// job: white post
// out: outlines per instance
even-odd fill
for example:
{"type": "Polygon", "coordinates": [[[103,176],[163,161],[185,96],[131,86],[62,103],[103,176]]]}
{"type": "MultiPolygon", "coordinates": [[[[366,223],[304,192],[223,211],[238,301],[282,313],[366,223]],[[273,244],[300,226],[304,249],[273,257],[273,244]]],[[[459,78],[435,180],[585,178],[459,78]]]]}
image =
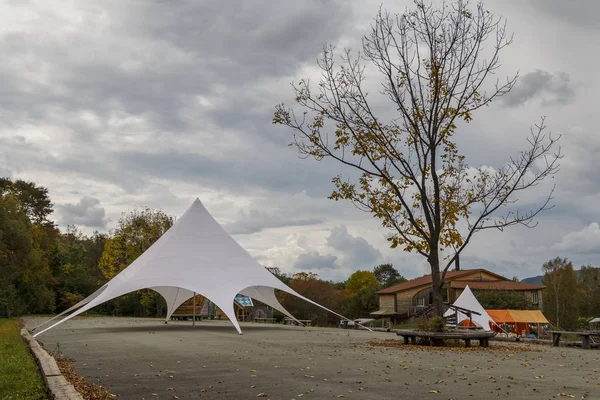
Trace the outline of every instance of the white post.
{"type": "Polygon", "coordinates": [[[196,292],[194,292],[193,303],[193,327],[195,327],[196,308],[196,292]]]}

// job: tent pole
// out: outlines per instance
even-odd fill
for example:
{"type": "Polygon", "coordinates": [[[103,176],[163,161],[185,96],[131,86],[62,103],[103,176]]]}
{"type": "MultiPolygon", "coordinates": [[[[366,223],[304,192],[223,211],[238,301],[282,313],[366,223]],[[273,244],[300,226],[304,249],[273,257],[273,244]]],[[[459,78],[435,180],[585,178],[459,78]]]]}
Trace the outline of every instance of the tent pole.
{"type": "Polygon", "coordinates": [[[196,292],[194,292],[193,299],[193,327],[195,327],[196,309],[196,292]]]}

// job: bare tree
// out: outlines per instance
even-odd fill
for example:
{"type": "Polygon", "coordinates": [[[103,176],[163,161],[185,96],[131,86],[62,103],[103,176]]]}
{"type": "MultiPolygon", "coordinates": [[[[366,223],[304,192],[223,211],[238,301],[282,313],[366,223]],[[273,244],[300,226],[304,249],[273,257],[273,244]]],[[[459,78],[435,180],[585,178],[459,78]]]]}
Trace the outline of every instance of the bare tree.
{"type": "Polygon", "coordinates": [[[426,257],[431,267],[433,286],[433,303],[437,312],[443,312],[442,287],[445,274],[476,232],[492,228],[501,230],[513,225],[535,226],[534,217],[549,208],[553,189],[540,205],[523,212],[516,207],[518,193],[535,186],[559,171],[560,147],[555,151],[557,139],[546,133],[544,119],[530,131],[529,146],[503,166],[495,169],[487,167],[471,168],[459,153],[454,136],[458,123],[469,123],[474,111],[489,104],[497,97],[509,92],[516,82],[517,75],[487,89],[484,85],[500,66],[499,53],[513,41],[506,31],[506,21],[491,15],[480,2],[471,12],[468,2],[460,0],[437,8],[417,0],[415,9],[398,16],[380,10],[362,44],[362,52],[354,57],[348,49],[341,58],[341,65],[337,66],[333,47],[326,47],[318,63],[323,74],[315,92],[306,79],[292,85],[302,110],[300,114],[282,104],[276,107],[273,122],[293,128],[295,145],[302,157],[330,158],[361,172],[357,181],[345,180],[340,176],[333,177],[335,189],[330,198],[350,200],[359,208],[381,219],[383,226],[392,230],[391,247],[399,246],[426,257]],[[365,63],[375,67],[383,75],[382,93],[390,102],[394,116],[385,121],[377,117],[365,88],[365,63]],[[493,46],[484,51],[487,42],[493,46]]]}

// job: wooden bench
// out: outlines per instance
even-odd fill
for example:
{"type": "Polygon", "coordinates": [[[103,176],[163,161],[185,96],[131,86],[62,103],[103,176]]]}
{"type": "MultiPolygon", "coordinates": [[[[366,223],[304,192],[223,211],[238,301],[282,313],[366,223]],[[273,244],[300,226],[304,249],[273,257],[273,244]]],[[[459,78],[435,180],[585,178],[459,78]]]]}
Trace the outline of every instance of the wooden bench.
{"type": "Polygon", "coordinates": [[[253,318],[253,322],[256,323],[275,323],[276,319],[274,318],[253,318]]]}
{"type": "Polygon", "coordinates": [[[582,342],[582,349],[591,349],[592,345],[591,344],[590,336],[594,337],[596,336],[600,336],[600,334],[595,332],[582,332],[560,331],[549,331],[552,335],[552,346],[555,347],[561,346],[560,345],[561,334],[571,334],[580,335],[582,342]]]}
{"type": "Polygon", "coordinates": [[[422,338],[426,344],[430,345],[441,342],[443,345],[443,341],[447,339],[459,339],[465,341],[465,347],[470,347],[473,339],[478,340],[481,347],[489,347],[489,339],[495,336],[496,332],[484,331],[480,331],[476,332],[472,331],[458,332],[432,332],[409,330],[396,330],[396,334],[399,336],[403,336],[405,344],[409,344],[409,339],[411,344],[416,344],[417,338],[422,338]]]}
{"type": "Polygon", "coordinates": [[[296,320],[289,318],[286,317],[284,321],[284,324],[287,325],[297,325],[298,323],[299,322],[305,325],[306,326],[311,326],[311,320],[296,320]]]}

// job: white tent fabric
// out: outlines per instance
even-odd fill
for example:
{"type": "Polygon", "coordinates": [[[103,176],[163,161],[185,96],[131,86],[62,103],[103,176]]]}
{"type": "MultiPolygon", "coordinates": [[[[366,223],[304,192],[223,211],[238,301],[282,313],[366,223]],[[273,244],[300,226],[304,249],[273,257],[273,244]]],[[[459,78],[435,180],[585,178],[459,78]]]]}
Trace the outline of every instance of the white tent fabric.
{"type": "MultiPolygon", "coordinates": [[[[486,311],[481,305],[475,297],[468,285],[452,305],[465,309],[479,313],[480,315],[472,314],[471,321],[488,331],[490,331],[490,321],[493,321],[486,311]]],[[[459,324],[465,320],[469,320],[469,316],[466,314],[459,311],[457,313],[457,319],[456,323],[459,324]]],[[[456,312],[449,308],[444,315],[446,317],[450,316],[456,312]]]]}
{"type": "Polygon", "coordinates": [[[282,307],[275,295],[275,289],[284,291],[322,308],[346,320],[346,318],[300,295],[283,283],[262,266],[239,245],[214,219],[197,198],[190,207],[164,235],[131,264],[101,288],[62,314],[78,309],[68,316],[34,335],[35,337],[65,321],[102,303],[128,293],[147,288],[155,290],[165,298],[167,305],[167,320],[183,302],[193,297],[194,292],[202,295],[218,306],[229,319],[240,335],[242,333],[234,311],[234,297],[239,293],[250,297],[280,311],[288,317],[295,319],[289,312],[282,307]]]}

